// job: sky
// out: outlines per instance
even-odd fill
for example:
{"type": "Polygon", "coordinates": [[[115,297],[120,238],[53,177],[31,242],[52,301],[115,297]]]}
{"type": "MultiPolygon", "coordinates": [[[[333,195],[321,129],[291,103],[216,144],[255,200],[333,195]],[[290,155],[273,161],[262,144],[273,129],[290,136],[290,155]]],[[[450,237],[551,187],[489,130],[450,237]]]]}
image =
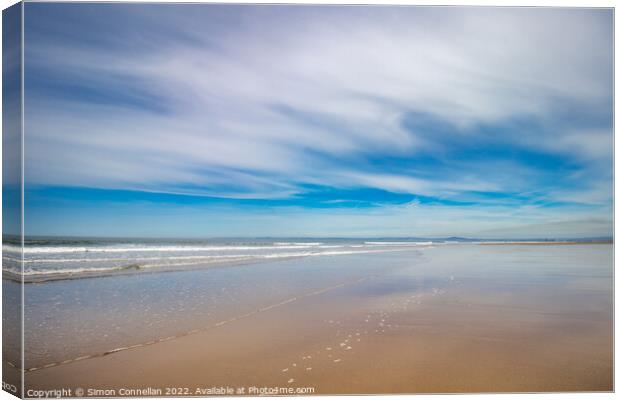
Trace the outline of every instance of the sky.
{"type": "Polygon", "coordinates": [[[27,235],[207,237],[219,236],[414,237],[462,236],[482,238],[582,237],[611,236],[613,220],[613,16],[611,9],[543,8],[133,4],[69,4],[33,2],[25,4],[25,227],[27,235]]]}

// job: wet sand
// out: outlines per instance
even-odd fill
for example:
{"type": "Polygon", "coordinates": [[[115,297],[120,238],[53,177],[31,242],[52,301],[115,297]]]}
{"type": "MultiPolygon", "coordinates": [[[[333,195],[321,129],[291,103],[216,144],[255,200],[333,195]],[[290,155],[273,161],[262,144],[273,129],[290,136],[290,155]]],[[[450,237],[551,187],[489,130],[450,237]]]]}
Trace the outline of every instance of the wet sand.
{"type": "MultiPolygon", "coordinates": [[[[294,295],[283,289],[283,296],[257,299],[247,292],[240,297],[233,296],[236,303],[255,303],[254,308],[232,307],[212,322],[200,320],[180,327],[178,337],[146,345],[149,341],[137,340],[135,330],[128,331],[127,344],[142,343],[134,348],[26,372],[26,389],[113,389],[99,395],[119,395],[120,388],[153,389],[177,388],[175,395],[206,395],[215,387],[244,388],[246,394],[254,387],[283,387],[317,394],[586,391],[613,391],[612,272],[612,245],[598,244],[578,246],[501,246],[453,245],[422,249],[422,255],[407,254],[367,257],[373,265],[385,260],[384,267],[355,267],[360,258],[347,265],[346,256],[320,258],[311,263],[329,263],[358,272],[347,274],[321,275],[317,280],[294,288],[294,295]],[[199,331],[187,334],[189,327],[199,331]]],[[[283,270],[303,261],[288,261],[293,264],[256,265],[256,273],[283,270]]],[[[277,282],[277,277],[264,274],[263,279],[277,282]]]]}

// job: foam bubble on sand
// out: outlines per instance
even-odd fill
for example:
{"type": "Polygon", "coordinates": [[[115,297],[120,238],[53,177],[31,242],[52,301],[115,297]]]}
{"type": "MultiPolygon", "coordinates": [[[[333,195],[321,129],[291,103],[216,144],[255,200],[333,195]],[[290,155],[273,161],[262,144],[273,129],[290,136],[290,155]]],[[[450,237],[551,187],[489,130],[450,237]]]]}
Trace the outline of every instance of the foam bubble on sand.
{"type": "Polygon", "coordinates": [[[308,371],[312,370],[312,367],[308,367],[307,366],[306,371],[308,371]]]}
{"type": "Polygon", "coordinates": [[[334,361],[334,363],[337,363],[341,361],[341,359],[336,359],[332,361],[334,361]]]}
{"type": "Polygon", "coordinates": [[[286,368],[282,370],[282,372],[286,372],[290,369],[288,368],[286,368]]]}
{"type": "Polygon", "coordinates": [[[288,382],[289,384],[294,382],[295,380],[292,378],[288,380],[288,382]]]}

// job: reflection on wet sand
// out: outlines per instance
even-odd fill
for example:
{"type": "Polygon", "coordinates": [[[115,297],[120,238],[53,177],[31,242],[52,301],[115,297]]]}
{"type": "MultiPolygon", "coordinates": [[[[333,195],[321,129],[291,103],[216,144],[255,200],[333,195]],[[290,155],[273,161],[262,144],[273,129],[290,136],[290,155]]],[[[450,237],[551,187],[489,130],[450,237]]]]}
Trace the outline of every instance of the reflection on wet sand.
{"type": "MultiPolygon", "coordinates": [[[[193,332],[174,339],[26,373],[26,387],[39,388],[66,386],[107,388],[186,387],[192,391],[211,386],[313,388],[314,393],[403,393],[541,391],[612,391],[612,245],[602,244],[575,246],[484,246],[459,244],[433,247],[414,252],[365,256],[344,256],[237,267],[237,272],[183,272],[161,275],[161,280],[177,274],[176,286],[157,285],[159,300],[149,306],[163,313],[175,298],[173,288],[188,287],[191,276],[192,289],[226,287],[229,296],[190,303],[196,309],[209,308],[216,317],[176,318],[173,324],[177,332],[193,332]],[[202,326],[226,319],[232,321],[209,330],[199,330],[202,326]],[[265,311],[247,314],[252,308],[265,311]]],[[[114,326],[121,326],[127,345],[144,342],[152,332],[145,327],[151,313],[134,320],[114,309],[114,326]]],[[[124,338],[121,334],[112,341],[90,335],[64,352],[74,354],[111,345],[124,338]]],[[[46,292],[33,285],[32,311],[44,304],[46,292]]],[[[156,279],[155,275],[148,278],[117,277],[137,293],[144,279],[156,279]]],[[[67,283],[64,288],[75,295],[86,280],[67,283]]],[[[63,351],[52,349],[48,355],[33,362],[63,355],[63,351]]],[[[77,322],[69,320],[63,335],[69,335],[77,322]]],[[[111,318],[104,306],[98,312],[111,318]]],[[[103,293],[113,295],[108,286],[103,293]]],[[[168,336],[166,330],[155,332],[168,336]]]]}

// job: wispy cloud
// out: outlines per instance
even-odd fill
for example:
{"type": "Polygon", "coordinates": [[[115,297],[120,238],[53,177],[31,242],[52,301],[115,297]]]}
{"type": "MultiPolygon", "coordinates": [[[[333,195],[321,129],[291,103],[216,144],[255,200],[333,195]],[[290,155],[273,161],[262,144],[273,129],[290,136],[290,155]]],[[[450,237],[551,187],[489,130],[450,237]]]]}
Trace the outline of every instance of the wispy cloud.
{"type": "Polygon", "coordinates": [[[550,202],[579,203],[592,207],[590,213],[609,219],[610,197],[598,196],[611,188],[612,12],[598,9],[267,6],[62,4],[27,4],[26,49],[27,181],[33,185],[79,186],[245,199],[300,199],[316,187],[350,190],[363,188],[395,193],[453,201],[521,207],[550,202]]]}

